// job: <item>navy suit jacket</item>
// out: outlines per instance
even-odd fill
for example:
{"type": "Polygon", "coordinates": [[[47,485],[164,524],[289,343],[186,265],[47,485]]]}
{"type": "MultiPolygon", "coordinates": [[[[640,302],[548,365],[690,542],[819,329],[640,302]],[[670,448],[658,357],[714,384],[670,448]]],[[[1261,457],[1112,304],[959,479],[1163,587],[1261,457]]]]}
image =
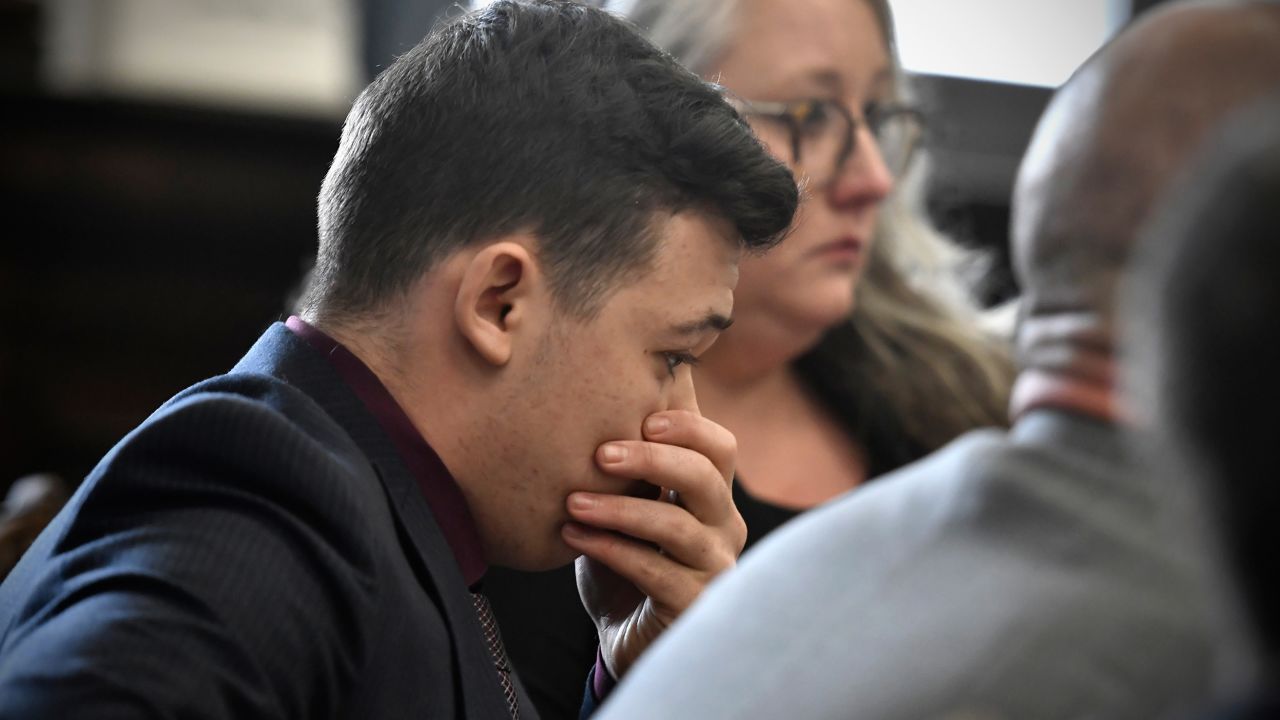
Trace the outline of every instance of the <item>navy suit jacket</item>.
{"type": "MultiPolygon", "coordinates": [[[[0,587],[0,718],[149,717],[254,718],[509,718],[504,696],[459,568],[416,484],[386,434],[325,358],[277,322],[230,373],[201,383],[174,397],[111,450],[0,587]]],[[[524,717],[535,715],[524,697],[524,717]]]]}

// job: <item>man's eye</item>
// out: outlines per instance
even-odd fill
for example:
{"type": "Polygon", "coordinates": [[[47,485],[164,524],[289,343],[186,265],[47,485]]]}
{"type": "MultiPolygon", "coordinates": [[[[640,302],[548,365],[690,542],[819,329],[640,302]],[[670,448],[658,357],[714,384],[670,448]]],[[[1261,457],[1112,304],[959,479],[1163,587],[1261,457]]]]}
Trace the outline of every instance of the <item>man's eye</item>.
{"type": "Polygon", "coordinates": [[[676,369],[683,364],[694,366],[697,364],[697,358],[686,352],[663,352],[662,355],[666,364],[669,375],[674,379],[676,369]]]}

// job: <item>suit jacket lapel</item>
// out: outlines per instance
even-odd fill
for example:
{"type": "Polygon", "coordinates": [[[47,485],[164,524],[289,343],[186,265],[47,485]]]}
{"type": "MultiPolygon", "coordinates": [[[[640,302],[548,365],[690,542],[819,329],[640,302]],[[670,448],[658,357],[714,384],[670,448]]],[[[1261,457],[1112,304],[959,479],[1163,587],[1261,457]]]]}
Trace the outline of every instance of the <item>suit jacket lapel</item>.
{"type": "Polygon", "coordinates": [[[408,471],[389,437],[383,432],[377,421],[324,357],[280,323],[273,324],[232,372],[252,372],[272,375],[301,390],[314,400],[347,432],[364,453],[383,486],[397,523],[400,536],[408,540],[407,554],[426,592],[435,599],[446,619],[453,639],[453,653],[464,718],[505,717],[509,715],[494,665],[475,614],[468,589],[456,561],[414,479],[408,471]]]}

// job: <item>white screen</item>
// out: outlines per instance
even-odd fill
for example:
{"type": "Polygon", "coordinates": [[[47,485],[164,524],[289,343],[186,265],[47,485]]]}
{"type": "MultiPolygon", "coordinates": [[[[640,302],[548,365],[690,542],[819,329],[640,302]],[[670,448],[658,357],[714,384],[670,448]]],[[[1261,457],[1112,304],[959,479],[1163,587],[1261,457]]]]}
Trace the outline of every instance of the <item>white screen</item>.
{"type": "Polygon", "coordinates": [[[1115,0],[890,0],[896,20],[899,49],[905,68],[912,72],[972,78],[1020,84],[1057,87],[1117,29],[1128,16],[1128,3],[1115,0]]]}

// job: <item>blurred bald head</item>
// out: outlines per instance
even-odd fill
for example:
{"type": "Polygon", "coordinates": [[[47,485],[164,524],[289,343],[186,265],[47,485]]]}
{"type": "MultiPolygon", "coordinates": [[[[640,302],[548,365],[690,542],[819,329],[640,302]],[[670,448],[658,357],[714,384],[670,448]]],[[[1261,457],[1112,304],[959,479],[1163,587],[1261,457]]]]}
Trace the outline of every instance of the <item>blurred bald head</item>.
{"type": "Polygon", "coordinates": [[[1019,173],[1013,200],[1013,247],[1015,268],[1024,292],[1023,322],[1017,339],[1022,366],[1109,386],[1116,288],[1141,227],[1155,203],[1210,130],[1225,117],[1280,85],[1280,1],[1182,2],[1150,13],[1125,31],[1087,62],[1055,97],[1041,121],[1019,173]]]}

